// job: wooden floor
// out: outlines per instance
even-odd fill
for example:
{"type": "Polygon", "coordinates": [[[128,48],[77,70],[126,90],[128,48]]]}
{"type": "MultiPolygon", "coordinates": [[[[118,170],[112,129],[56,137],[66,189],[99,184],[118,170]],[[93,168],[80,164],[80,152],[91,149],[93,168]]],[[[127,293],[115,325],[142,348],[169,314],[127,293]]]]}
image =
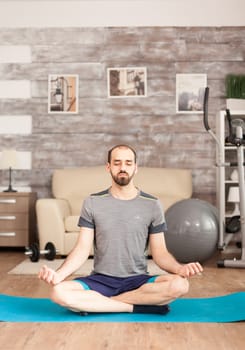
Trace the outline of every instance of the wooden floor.
{"type": "MultiPolygon", "coordinates": [[[[0,348],[6,350],[11,349],[36,350],[43,349],[62,350],[91,349],[95,350],[100,349],[126,350],[137,349],[192,350],[241,350],[245,348],[245,322],[231,324],[195,323],[153,323],[147,324],[143,323],[97,323],[84,323],[80,324],[76,323],[9,323],[1,322],[0,327],[0,348]]],[[[203,265],[205,269],[203,275],[192,278],[189,297],[205,297],[223,295],[229,293],[245,290],[245,269],[216,269],[216,261],[219,257],[215,257],[203,265]]],[[[8,271],[25,258],[22,252],[0,250],[0,292],[11,295],[20,295],[30,297],[48,297],[48,287],[33,276],[8,275],[8,271]]]]}

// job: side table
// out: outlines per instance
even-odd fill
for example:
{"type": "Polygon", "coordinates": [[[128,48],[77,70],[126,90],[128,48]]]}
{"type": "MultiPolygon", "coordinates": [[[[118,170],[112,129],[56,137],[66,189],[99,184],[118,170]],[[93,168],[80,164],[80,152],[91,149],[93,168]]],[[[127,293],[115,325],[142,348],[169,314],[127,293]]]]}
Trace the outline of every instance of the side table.
{"type": "Polygon", "coordinates": [[[28,246],[34,242],[36,238],[36,219],[35,206],[37,195],[35,192],[0,192],[0,246],[5,247],[17,247],[28,246]]]}

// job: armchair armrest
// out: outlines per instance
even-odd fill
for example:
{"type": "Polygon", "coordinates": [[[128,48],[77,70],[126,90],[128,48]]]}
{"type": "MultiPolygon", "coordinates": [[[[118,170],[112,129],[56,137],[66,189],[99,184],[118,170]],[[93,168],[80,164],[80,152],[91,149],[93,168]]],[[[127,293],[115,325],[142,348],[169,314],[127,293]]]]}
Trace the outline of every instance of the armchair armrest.
{"type": "Polygon", "coordinates": [[[64,250],[64,241],[65,231],[64,220],[66,216],[70,215],[70,209],[68,201],[64,199],[45,198],[41,199],[38,199],[36,203],[36,208],[37,220],[39,239],[40,248],[43,250],[47,242],[52,242],[55,246],[58,251],[62,254],[64,250]]]}

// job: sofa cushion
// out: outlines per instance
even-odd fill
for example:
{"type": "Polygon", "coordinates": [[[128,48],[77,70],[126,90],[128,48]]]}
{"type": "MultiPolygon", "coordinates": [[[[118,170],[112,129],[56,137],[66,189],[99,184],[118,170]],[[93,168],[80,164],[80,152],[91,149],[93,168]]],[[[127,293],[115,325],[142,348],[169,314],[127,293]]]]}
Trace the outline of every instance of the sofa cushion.
{"type": "Polygon", "coordinates": [[[68,201],[71,212],[71,214],[76,216],[80,216],[82,206],[83,202],[83,201],[85,197],[81,198],[82,197],[68,197],[67,200],[68,201]]]}
{"type": "Polygon", "coordinates": [[[69,216],[65,218],[65,231],[68,232],[79,232],[80,230],[80,229],[78,225],[79,216],[69,216]]]}
{"type": "Polygon", "coordinates": [[[164,211],[165,213],[167,209],[174,204],[179,201],[183,199],[182,197],[176,196],[167,196],[161,197],[163,196],[158,196],[158,198],[160,201],[162,205],[164,211]]]}
{"type": "Polygon", "coordinates": [[[145,192],[147,192],[159,198],[172,197],[176,197],[181,199],[190,198],[192,194],[192,179],[191,170],[187,169],[163,168],[143,167],[139,167],[138,173],[136,175],[134,181],[135,185],[137,186],[145,192]]]}
{"type": "Polygon", "coordinates": [[[110,186],[111,184],[111,178],[108,172],[106,171],[105,166],[96,166],[94,167],[68,168],[64,169],[56,169],[53,174],[52,181],[52,191],[55,198],[83,198],[91,193],[98,192],[110,186]]]}

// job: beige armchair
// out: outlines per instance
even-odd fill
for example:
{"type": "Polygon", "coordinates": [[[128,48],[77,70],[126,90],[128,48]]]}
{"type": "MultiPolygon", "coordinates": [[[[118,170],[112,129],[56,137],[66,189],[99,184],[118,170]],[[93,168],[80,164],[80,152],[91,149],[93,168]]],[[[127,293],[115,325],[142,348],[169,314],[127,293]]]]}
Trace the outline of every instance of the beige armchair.
{"type": "MultiPolygon", "coordinates": [[[[111,183],[111,178],[103,166],[98,166],[94,167],[72,168],[55,170],[52,179],[52,190],[53,198],[46,198],[38,199],[36,206],[38,228],[40,248],[43,249],[47,242],[52,242],[59,251],[59,255],[67,255],[74,246],[78,236],[79,228],[77,225],[83,201],[89,194],[98,192],[109,187],[111,183]]],[[[135,183],[140,189],[157,197],[161,200],[164,210],[180,200],[190,198],[192,194],[192,176],[190,170],[180,169],[140,167],[135,178],[135,183]]]]}

